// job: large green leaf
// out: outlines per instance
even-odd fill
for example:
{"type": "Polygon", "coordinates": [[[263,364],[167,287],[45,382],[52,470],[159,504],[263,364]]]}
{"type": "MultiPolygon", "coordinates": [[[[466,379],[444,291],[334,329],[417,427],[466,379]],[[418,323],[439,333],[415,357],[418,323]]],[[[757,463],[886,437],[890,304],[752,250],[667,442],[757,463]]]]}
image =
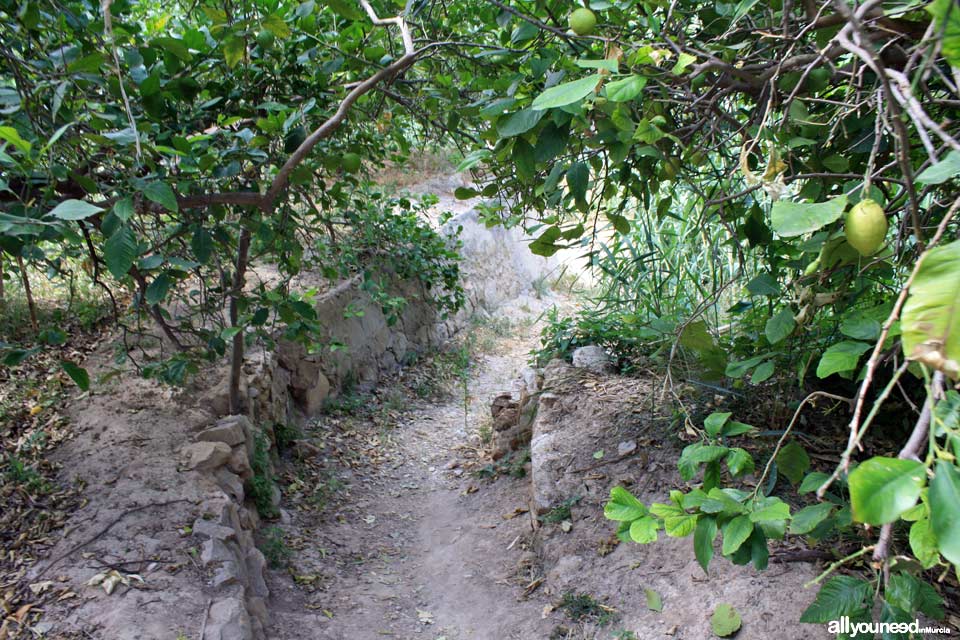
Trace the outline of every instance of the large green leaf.
{"type": "Polygon", "coordinates": [[[742,515],[734,518],[723,525],[722,530],[723,535],[722,550],[723,555],[727,556],[735,552],[749,537],[753,530],[754,524],[748,515],[742,515]]]}
{"type": "Polygon", "coordinates": [[[150,182],[143,190],[143,194],[150,200],[159,204],[169,211],[174,212],[178,212],[178,204],[176,196],[173,190],[166,182],[150,182]]]}
{"type": "Polygon", "coordinates": [[[945,558],[956,565],[960,565],[960,476],[955,465],[949,461],[939,460],[936,465],[935,475],[930,484],[929,496],[930,504],[930,523],[932,532],[936,536],[938,549],[945,558]]]}
{"type": "Polygon", "coordinates": [[[796,326],[796,323],[792,312],[787,306],[767,320],[765,327],[765,335],[771,344],[777,343],[784,339],[792,333],[796,326]]]}
{"type": "Polygon", "coordinates": [[[895,521],[900,515],[915,505],[924,486],[926,477],[924,465],[917,461],[883,457],[875,457],[863,462],[849,474],[849,487],[854,520],[873,525],[881,525],[895,521]]]}
{"type": "Polygon", "coordinates": [[[48,215],[58,219],[71,221],[82,220],[90,217],[102,211],[102,208],[81,200],[73,199],[69,199],[57,205],[48,215]]]}
{"type": "Polygon", "coordinates": [[[632,522],[629,530],[630,538],[635,542],[641,544],[646,544],[654,542],[658,539],[658,524],[656,520],[648,515],[637,519],[632,522]]]}
{"type": "Polygon", "coordinates": [[[960,67],[960,10],[954,0],[935,0],[926,8],[936,20],[937,33],[942,35],[941,41],[942,53],[949,63],[955,67],[960,67]]]}
{"type": "Polygon", "coordinates": [[[134,233],[128,226],[124,225],[116,230],[107,240],[104,246],[104,258],[107,268],[115,278],[119,279],[126,275],[138,255],[138,244],[134,233]]]}
{"type": "Polygon", "coordinates": [[[604,510],[605,517],[612,520],[621,521],[632,521],[646,516],[648,512],[647,508],[635,497],[628,491],[622,487],[617,486],[612,488],[610,494],[610,499],[606,504],[604,510]]]}
{"type": "Polygon", "coordinates": [[[903,310],[901,323],[903,351],[906,356],[940,370],[955,378],[960,374],[960,240],[949,244],[931,249],[922,256],[922,262],[916,274],[903,310]]]}
{"type": "Polygon", "coordinates": [[[529,109],[525,109],[509,115],[504,118],[497,123],[497,131],[503,137],[512,137],[526,132],[533,128],[540,120],[543,116],[545,112],[541,110],[529,109]]]}
{"type": "Polygon", "coordinates": [[[536,98],[531,105],[533,109],[542,110],[562,107],[577,102],[593,92],[602,78],[600,74],[593,74],[584,78],[552,87],[547,89],[536,98]]]}
{"type": "Polygon", "coordinates": [[[852,576],[840,575],[832,578],[823,585],[812,604],[801,615],[800,622],[825,624],[844,616],[854,617],[861,613],[867,606],[867,602],[873,592],[871,583],[852,576]]]}
{"type": "Polygon", "coordinates": [[[841,341],[830,346],[823,354],[817,368],[816,375],[820,378],[824,378],[835,373],[841,373],[854,370],[863,354],[871,348],[870,344],[857,341],[841,341]]]}
{"type": "MultiPolygon", "coordinates": [[[[917,176],[917,181],[926,184],[933,185],[940,184],[960,174],[960,151],[951,150],[944,159],[930,166],[917,176]]],[[[960,15],[960,10],[954,12],[960,15]]]]}
{"type": "Polygon", "coordinates": [[[808,533],[818,526],[819,524],[827,518],[835,507],[832,503],[827,502],[823,502],[806,507],[794,514],[790,524],[789,533],[796,535],[800,535],[808,533]]]}
{"type": "Polygon", "coordinates": [[[86,369],[68,360],[62,360],[60,363],[62,368],[81,390],[85,391],[89,390],[90,379],[89,374],[86,369]]]}
{"type": "Polygon", "coordinates": [[[713,542],[717,532],[717,527],[715,518],[711,517],[701,517],[698,521],[694,533],[694,546],[695,556],[698,562],[705,572],[709,571],[707,570],[714,553],[713,542]]]}
{"type": "Polygon", "coordinates": [[[771,215],[771,225],[774,231],[782,237],[794,237],[815,231],[839,219],[842,215],[847,203],[847,195],[841,195],[825,202],[815,203],[799,203],[783,200],[778,201],[773,205],[771,215]]]}
{"type": "Polygon", "coordinates": [[[607,98],[613,102],[624,102],[632,100],[641,93],[647,82],[646,76],[632,75],[626,78],[608,83],[605,88],[607,98]]]}

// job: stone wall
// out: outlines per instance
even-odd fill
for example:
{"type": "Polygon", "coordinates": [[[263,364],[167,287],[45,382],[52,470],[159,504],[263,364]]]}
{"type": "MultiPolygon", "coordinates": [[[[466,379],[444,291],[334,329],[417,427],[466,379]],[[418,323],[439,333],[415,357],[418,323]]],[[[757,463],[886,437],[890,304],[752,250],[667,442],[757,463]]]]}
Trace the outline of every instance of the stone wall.
{"type": "MultiPolygon", "coordinates": [[[[199,518],[192,524],[192,534],[202,540],[200,551],[200,565],[208,572],[206,587],[211,596],[201,640],[260,640],[266,637],[264,630],[268,623],[267,601],[269,594],[264,575],[267,560],[255,544],[254,533],[259,524],[258,511],[245,494],[245,485],[253,476],[251,461],[254,455],[257,428],[244,416],[235,415],[222,418],[212,426],[196,434],[193,442],[183,447],[181,453],[183,468],[205,474],[217,483],[223,493],[205,505],[204,512],[219,513],[219,517],[212,519],[199,518]]],[[[263,442],[268,443],[270,439],[264,436],[263,442]]]]}

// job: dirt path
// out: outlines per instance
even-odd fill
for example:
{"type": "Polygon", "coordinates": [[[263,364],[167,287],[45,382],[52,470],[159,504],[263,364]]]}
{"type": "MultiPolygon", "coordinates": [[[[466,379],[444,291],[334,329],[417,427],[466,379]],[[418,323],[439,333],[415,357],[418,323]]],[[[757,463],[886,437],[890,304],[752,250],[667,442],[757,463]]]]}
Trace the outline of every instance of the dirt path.
{"type": "Polygon", "coordinates": [[[468,386],[469,402],[465,416],[463,395],[452,395],[440,402],[418,402],[404,412],[393,431],[391,460],[377,476],[356,475],[349,482],[349,501],[332,517],[299,511],[283,529],[307,544],[291,558],[292,572],[271,571],[273,633],[279,638],[419,638],[472,639],[547,638],[553,625],[541,617],[543,602],[521,598],[528,579],[518,565],[531,555],[527,549],[532,527],[527,513],[507,519],[503,516],[527,507],[530,480],[501,477],[495,484],[479,479],[463,467],[493,396],[508,389],[525,365],[536,334],[530,320],[516,324],[511,337],[502,337],[471,370],[468,386]],[[322,573],[324,584],[311,594],[293,583],[291,575],[322,573]],[[332,551],[317,555],[318,546],[332,551]]]}

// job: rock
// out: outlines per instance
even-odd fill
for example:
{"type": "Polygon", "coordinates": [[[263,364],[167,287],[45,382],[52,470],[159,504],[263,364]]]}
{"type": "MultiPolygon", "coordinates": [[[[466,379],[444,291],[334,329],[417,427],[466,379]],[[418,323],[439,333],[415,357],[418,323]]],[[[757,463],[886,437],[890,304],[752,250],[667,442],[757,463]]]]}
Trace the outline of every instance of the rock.
{"type": "Polygon", "coordinates": [[[318,372],[316,382],[309,388],[296,395],[302,409],[307,416],[312,416],[320,412],[330,393],[330,383],[326,376],[322,373],[318,372]]]}
{"type": "Polygon", "coordinates": [[[239,503],[243,502],[245,495],[243,480],[236,474],[223,468],[220,468],[213,472],[218,484],[223,491],[234,500],[239,503]]]}
{"type": "Polygon", "coordinates": [[[239,446],[234,448],[228,461],[227,465],[230,470],[244,480],[250,479],[253,475],[252,467],[251,467],[247,451],[244,446],[239,446]]]}
{"type": "Polygon", "coordinates": [[[572,363],[575,368],[579,368],[586,369],[595,373],[613,373],[614,367],[609,357],[602,347],[594,345],[590,345],[578,348],[572,353],[572,363]]]}
{"type": "Polygon", "coordinates": [[[214,588],[219,588],[231,585],[244,585],[244,577],[243,572],[236,562],[232,561],[228,561],[221,564],[214,572],[211,584],[214,588]]]}
{"type": "Polygon", "coordinates": [[[250,577],[250,587],[255,595],[265,599],[269,597],[269,590],[265,582],[264,573],[267,564],[264,554],[258,549],[254,547],[247,550],[246,561],[248,573],[250,577]]]}
{"type": "Polygon", "coordinates": [[[199,517],[194,523],[192,528],[193,534],[204,536],[213,540],[226,541],[231,540],[235,538],[235,530],[231,528],[216,523],[211,520],[207,520],[199,517]]]}
{"type": "Polygon", "coordinates": [[[201,563],[205,566],[215,563],[219,563],[236,562],[237,556],[235,545],[216,538],[211,538],[203,543],[201,547],[201,563]]]}
{"type": "Polygon", "coordinates": [[[216,602],[209,608],[209,616],[204,635],[202,640],[253,640],[253,632],[250,618],[243,603],[239,598],[231,597],[216,602]]]}
{"type": "MultiPolygon", "coordinates": [[[[224,373],[223,379],[215,386],[202,396],[200,401],[202,405],[210,408],[214,415],[226,415],[231,413],[231,409],[229,401],[229,373],[224,373]]],[[[241,405],[240,410],[245,412],[247,410],[248,398],[248,388],[246,376],[241,376],[240,383],[240,392],[239,396],[241,405]]]]}
{"type": "Polygon", "coordinates": [[[181,454],[185,467],[190,470],[207,471],[215,469],[225,464],[230,459],[231,449],[226,443],[203,441],[186,445],[181,450],[181,454]]]}
{"type": "Polygon", "coordinates": [[[495,397],[491,405],[491,414],[493,418],[493,448],[492,457],[497,460],[524,447],[530,442],[532,422],[536,411],[536,397],[522,392],[520,402],[514,401],[511,394],[507,393],[501,394],[495,397]]]}
{"type": "MultiPolygon", "coordinates": [[[[245,433],[242,424],[236,420],[224,420],[219,421],[215,426],[203,430],[195,436],[195,440],[199,441],[220,442],[232,447],[236,445],[241,444],[245,441],[245,433]]],[[[235,418],[239,416],[230,416],[227,418],[235,418]]]]}
{"type": "Polygon", "coordinates": [[[247,600],[247,608],[249,615],[256,619],[264,626],[268,625],[269,619],[269,613],[264,599],[259,597],[249,597],[247,600]]]}
{"type": "Polygon", "coordinates": [[[622,457],[634,452],[637,448],[637,444],[635,440],[628,441],[619,442],[617,451],[618,455],[622,457]]]}

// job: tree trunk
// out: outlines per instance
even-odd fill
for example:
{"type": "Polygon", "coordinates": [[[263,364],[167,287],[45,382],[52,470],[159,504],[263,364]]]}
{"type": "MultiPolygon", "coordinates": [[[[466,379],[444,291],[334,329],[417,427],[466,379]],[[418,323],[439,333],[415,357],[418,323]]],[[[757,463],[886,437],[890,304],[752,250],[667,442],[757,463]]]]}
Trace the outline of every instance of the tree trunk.
{"type": "MultiPolygon", "coordinates": [[[[239,240],[235,273],[230,302],[229,313],[231,326],[237,327],[239,319],[239,301],[243,293],[250,241],[250,233],[248,229],[242,228],[239,240]]],[[[229,401],[231,413],[236,414],[240,413],[242,409],[242,399],[240,395],[240,383],[244,354],[244,337],[242,329],[233,336],[232,341],[231,364],[229,386],[229,401]]]]}
{"type": "Polygon", "coordinates": [[[21,276],[29,311],[32,326],[35,333],[39,331],[39,327],[36,308],[32,294],[28,275],[23,261],[21,256],[17,254],[16,259],[21,276]]]}

